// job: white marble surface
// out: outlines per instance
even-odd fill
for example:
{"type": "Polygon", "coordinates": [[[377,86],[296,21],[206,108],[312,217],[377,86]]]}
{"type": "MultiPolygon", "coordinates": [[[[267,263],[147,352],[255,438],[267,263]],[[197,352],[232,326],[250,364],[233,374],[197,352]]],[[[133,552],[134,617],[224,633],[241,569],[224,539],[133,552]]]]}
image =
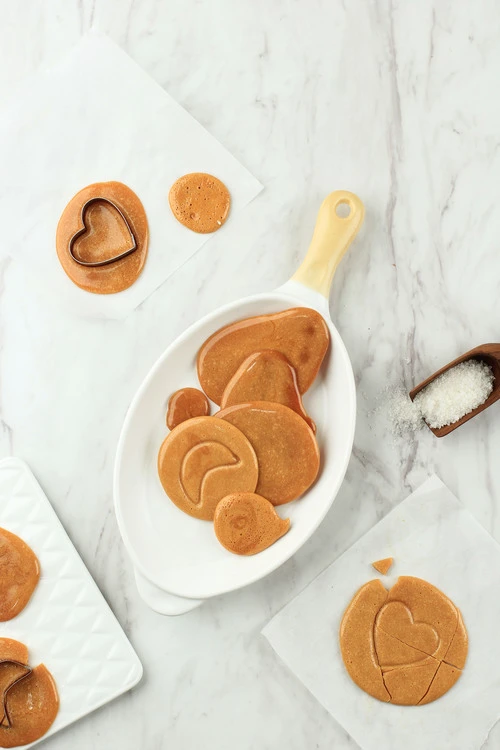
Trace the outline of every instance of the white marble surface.
{"type": "MultiPolygon", "coordinates": [[[[378,519],[434,470],[499,540],[499,476],[496,458],[500,437],[500,406],[439,442],[427,431],[405,440],[392,439],[382,411],[374,411],[377,395],[390,382],[409,386],[470,346],[500,338],[497,322],[500,220],[500,104],[498,96],[500,15],[495,0],[471,3],[434,0],[402,3],[362,0],[253,0],[173,3],[159,0],[0,1],[0,100],[3,104],[23,76],[62,56],[94,22],[114,39],[266,185],[261,195],[126,321],[105,323],[57,315],[32,303],[15,262],[0,261],[0,455],[15,454],[29,461],[76,545],[146,665],[142,686],[46,744],[54,750],[108,748],[251,750],[355,748],[355,744],[275,657],[259,632],[270,617],[378,519]],[[278,285],[291,274],[306,247],[321,197],[338,186],[356,191],[367,205],[366,227],[337,274],[331,298],[332,313],[352,357],[359,390],[358,424],[352,461],[337,502],[312,540],[289,562],[264,582],[210,603],[181,619],[167,620],[148,611],[138,598],[113,515],[111,487],[115,445],[129,400],[155,358],[185,326],[224,301],[278,285]]],[[[497,725],[483,748],[500,748],[500,729],[497,725]]]]}

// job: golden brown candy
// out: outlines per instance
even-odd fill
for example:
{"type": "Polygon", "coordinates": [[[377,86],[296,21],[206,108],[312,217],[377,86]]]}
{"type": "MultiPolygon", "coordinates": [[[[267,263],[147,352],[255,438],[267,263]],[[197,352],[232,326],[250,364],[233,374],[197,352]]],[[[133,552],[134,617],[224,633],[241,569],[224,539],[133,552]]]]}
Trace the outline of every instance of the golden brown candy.
{"type": "Polygon", "coordinates": [[[66,206],[59,221],[56,234],[56,245],[58,257],[65,272],[76,285],[89,292],[100,294],[109,294],[121,291],[131,286],[142,272],[147,257],[149,234],[147,218],[143,205],[137,195],[127,186],[121,182],[94,183],[79,191],[66,206]],[[116,257],[130,249],[135,239],[137,249],[126,257],[106,265],[92,267],[81,265],[70,255],[70,240],[83,228],[87,229],[74,240],[73,253],[77,259],[87,262],[97,262],[116,257]],[[85,211],[82,224],[82,209],[87,201],[97,198],[105,199],[91,203],[85,211]],[[116,204],[123,216],[119,212],[112,204],[116,204]]]}
{"type": "Polygon", "coordinates": [[[221,328],[208,339],[199,350],[197,362],[198,374],[201,386],[209,398],[220,405],[225,388],[244,360],[253,353],[267,349],[275,350],[284,355],[296,372],[299,391],[302,394],[308,390],[316,376],[329,346],[329,332],[326,324],[320,313],[308,308],[293,308],[281,312],[244,319],[221,328]]]}
{"type": "Polygon", "coordinates": [[[196,518],[212,521],[218,501],[232,492],[253,492],[257,484],[258,476],[258,466],[255,452],[250,442],[240,430],[227,422],[211,417],[198,417],[186,421],[175,427],[165,439],[160,449],[158,459],[158,471],[163,488],[172,501],[184,512],[196,518]]]}
{"type": "Polygon", "coordinates": [[[383,575],[387,574],[393,563],[393,559],[391,556],[390,558],[386,558],[372,562],[372,566],[375,570],[383,575]]]}
{"type": "Polygon", "coordinates": [[[299,497],[313,484],[319,469],[319,449],[314,435],[304,420],[295,412],[283,405],[269,402],[254,402],[254,403],[231,406],[217,413],[214,417],[229,422],[236,427],[248,438],[256,453],[258,464],[258,481],[255,492],[266,498],[274,505],[280,505],[291,501],[299,497]]]}
{"type": "Polygon", "coordinates": [[[290,520],[280,518],[269,501],[258,494],[248,493],[232,493],[221,500],[217,505],[214,517],[214,527],[215,533],[220,543],[231,552],[241,555],[252,555],[264,550],[286,534],[290,527],[290,520]]]}
{"type": "Polygon", "coordinates": [[[176,391],[171,396],[169,400],[166,421],[167,427],[171,430],[183,422],[194,417],[203,416],[208,416],[210,409],[209,401],[203,392],[195,388],[186,387],[176,391]]]}
{"type": "Polygon", "coordinates": [[[444,658],[457,629],[458,610],[446,595],[428,582],[411,576],[400,576],[388,593],[387,608],[392,607],[392,623],[383,609],[376,621],[382,629],[409,644],[440,660],[444,658]]]}
{"type": "Polygon", "coordinates": [[[42,664],[35,667],[32,672],[11,687],[5,697],[5,702],[8,716],[0,726],[0,747],[9,748],[28,744],[42,737],[49,729],[56,717],[59,709],[59,699],[57,689],[52,676],[45,666],[42,664]]]}
{"type": "Polygon", "coordinates": [[[28,648],[22,643],[16,640],[8,638],[0,638],[0,661],[5,660],[10,660],[19,662],[26,665],[28,661],[28,648]]]}
{"type": "Polygon", "coordinates": [[[228,217],[231,200],[228,188],[217,178],[207,173],[191,173],[180,177],[172,186],[169,193],[169,204],[176,219],[182,224],[193,231],[199,233],[210,233],[215,231],[223,225],[228,217]]]}
{"type": "Polygon", "coordinates": [[[8,638],[0,638],[0,726],[4,723],[8,723],[4,710],[4,700],[7,690],[11,687],[14,682],[28,674],[30,670],[27,665],[28,661],[28,648],[21,642],[8,638]]]}
{"type": "Polygon", "coordinates": [[[0,528],[0,622],[10,620],[20,613],[27,604],[38,582],[40,575],[40,570],[38,560],[31,548],[19,537],[4,529],[0,528]]]}
{"type": "Polygon", "coordinates": [[[381,701],[390,702],[390,696],[385,685],[374,647],[373,636],[375,619],[378,612],[387,599],[387,592],[380,581],[376,579],[367,583],[358,590],[345,612],[340,626],[340,646],[343,660],[347,670],[353,681],[366,692],[381,701]]]}
{"type": "Polygon", "coordinates": [[[345,665],[353,681],[366,692],[383,701],[403,705],[421,705],[435,700],[449,690],[458,679],[464,666],[468,648],[467,634],[459,609],[440,591],[425,580],[402,575],[388,593],[379,580],[373,580],[361,587],[344,613],[340,631],[340,646],[345,665]]]}
{"type": "Polygon", "coordinates": [[[237,404],[259,401],[265,401],[283,404],[300,415],[315,433],[315,424],[305,411],[299,390],[295,371],[283,354],[273,350],[264,350],[249,355],[242,363],[225,388],[220,405],[221,409],[237,404]]]}

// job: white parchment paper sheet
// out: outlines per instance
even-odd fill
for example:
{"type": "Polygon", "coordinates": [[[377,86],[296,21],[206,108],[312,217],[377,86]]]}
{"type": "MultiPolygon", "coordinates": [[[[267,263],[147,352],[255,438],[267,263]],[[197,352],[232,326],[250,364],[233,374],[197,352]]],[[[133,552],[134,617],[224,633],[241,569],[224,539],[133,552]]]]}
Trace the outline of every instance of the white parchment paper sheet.
{"type": "Polygon", "coordinates": [[[211,237],[193,233],[178,223],[171,213],[168,202],[168,192],[173,182],[183,174],[196,171],[213,173],[227,185],[233,198],[229,222],[236,222],[238,213],[262,188],[259,182],[125,53],[103,34],[93,31],[83,38],[70,55],[56,66],[26,81],[0,118],[0,254],[12,256],[14,262],[22,264],[33,289],[47,300],[92,317],[122,318],[132,311],[211,237]],[[90,183],[110,180],[122,181],[137,193],[145,207],[150,227],[149,255],[143,273],[130,289],[113,295],[95,295],[82,291],[67,278],[58,261],[55,248],[56,225],[66,204],[76,192],[90,183]]]}
{"type": "Polygon", "coordinates": [[[473,750],[481,747],[490,729],[500,716],[500,547],[437,477],[433,476],[418,490],[398,506],[320,575],[264,628],[263,633],[281,658],[317,699],[365,750],[473,750]],[[403,707],[381,703],[363,692],[352,682],[343,665],[338,642],[338,632],[343,613],[359,586],[378,576],[387,588],[394,583],[399,575],[413,575],[428,580],[446,593],[461,610],[469,636],[469,654],[465,669],[459,681],[445,696],[431,704],[418,707],[403,707]],[[388,556],[396,558],[389,576],[380,576],[371,566],[372,562],[388,556]]]}

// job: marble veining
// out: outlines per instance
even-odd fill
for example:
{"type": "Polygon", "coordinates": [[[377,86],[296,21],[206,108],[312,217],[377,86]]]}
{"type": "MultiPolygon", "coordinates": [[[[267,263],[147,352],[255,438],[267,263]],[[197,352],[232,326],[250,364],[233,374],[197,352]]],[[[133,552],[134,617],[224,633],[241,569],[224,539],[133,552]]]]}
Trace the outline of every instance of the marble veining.
{"type": "MultiPolygon", "coordinates": [[[[29,462],[75,544],[145,664],[145,681],[133,692],[47,742],[49,748],[187,750],[201,746],[219,750],[356,748],[355,744],[273,654],[259,633],[266,621],[373,524],[435,471],[496,539],[500,539],[497,493],[500,489],[496,458],[500,434],[499,405],[441,441],[425,431],[404,439],[393,437],[383,409],[383,389],[402,382],[409,387],[460,353],[480,343],[497,341],[500,214],[497,197],[500,174],[500,107],[498,96],[500,14],[494,0],[460,3],[443,0],[398,3],[391,0],[274,0],[166,3],[159,0],[29,0],[23,4],[3,2],[0,29],[0,100],[3,105],[24,77],[62,57],[93,24],[112,37],[243,163],[265,186],[265,190],[125,321],[92,321],[41,306],[34,280],[25,278],[15,263],[1,262],[0,279],[0,456],[17,455],[29,462]],[[366,204],[366,226],[336,274],[330,310],[351,356],[358,389],[358,419],[354,450],[346,480],[330,513],[309,543],[269,579],[211,602],[181,619],[166,619],[152,613],[140,602],[112,511],[112,475],[115,447],[128,403],[148,369],[169,342],[189,324],[224,302],[279,285],[292,274],[307,246],[321,197],[337,187],[355,190],[366,204]]],[[[482,748],[490,750],[500,745],[498,725],[482,748]]]]}

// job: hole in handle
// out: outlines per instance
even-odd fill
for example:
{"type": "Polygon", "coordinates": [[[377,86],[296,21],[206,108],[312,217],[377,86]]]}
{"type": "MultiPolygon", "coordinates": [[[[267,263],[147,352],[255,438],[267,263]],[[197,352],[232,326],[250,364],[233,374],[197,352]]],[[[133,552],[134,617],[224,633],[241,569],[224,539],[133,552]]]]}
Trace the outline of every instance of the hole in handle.
{"type": "Polygon", "coordinates": [[[340,201],[336,206],[335,210],[336,214],[339,218],[344,219],[349,217],[351,213],[351,208],[349,203],[345,201],[340,201]]]}

